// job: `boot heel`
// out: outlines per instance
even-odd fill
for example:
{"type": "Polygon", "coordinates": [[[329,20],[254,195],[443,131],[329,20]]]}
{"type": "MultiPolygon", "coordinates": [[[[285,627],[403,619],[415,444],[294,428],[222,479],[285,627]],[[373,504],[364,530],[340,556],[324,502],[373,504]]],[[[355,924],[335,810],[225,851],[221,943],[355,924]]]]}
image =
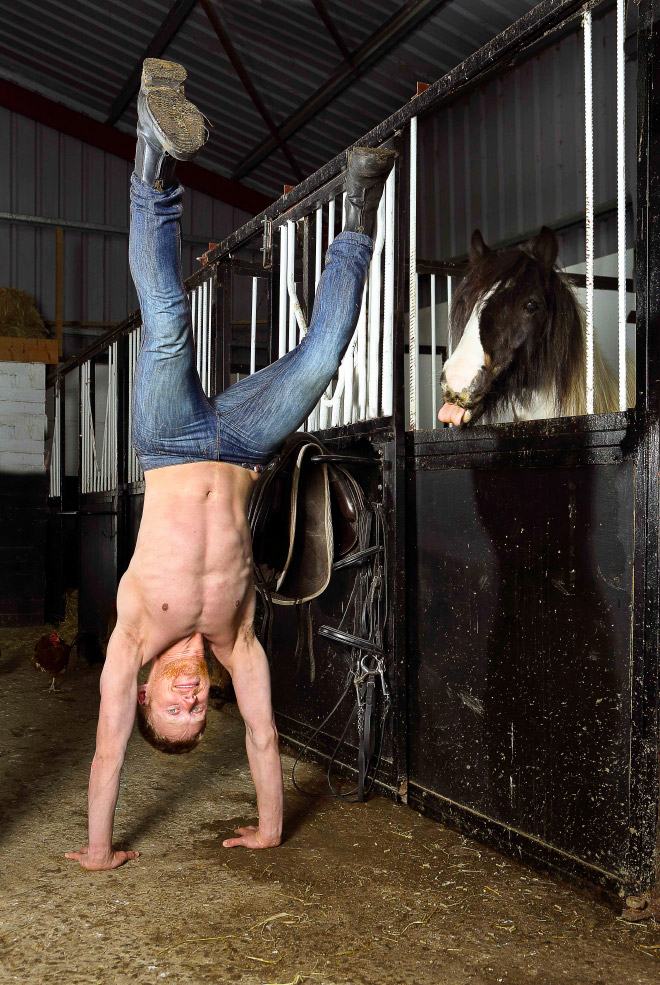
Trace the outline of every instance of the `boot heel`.
{"type": "Polygon", "coordinates": [[[183,66],[175,62],[154,58],[146,58],[143,64],[142,77],[142,84],[147,88],[167,87],[180,91],[183,95],[183,89],[187,76],[187,72],[183,66]]]}

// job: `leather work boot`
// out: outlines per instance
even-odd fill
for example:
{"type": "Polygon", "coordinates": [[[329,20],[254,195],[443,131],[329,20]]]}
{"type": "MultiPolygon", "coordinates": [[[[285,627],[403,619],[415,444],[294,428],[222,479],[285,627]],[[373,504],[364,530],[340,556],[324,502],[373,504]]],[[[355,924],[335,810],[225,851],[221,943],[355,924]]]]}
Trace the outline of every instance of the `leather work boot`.
{"type": "Polygon", "coordinates": [[[379,148],[355,147],[348,152],[348,166],[346,180],[346,205],[344,230],[362,233],[371,237],[373,233],[374,221],[386,180],[392,168],[397,155],[396,151],[379,148]]]}
{"type": "Polygon", "coordinates": [[[193,159],[209,137],[202,114],[184,95],[184,83],[187,76],[186,70],[179,64],[161,59],[148,58],[143,63],[142,80],[137,102],[138,116],[135,172],[143,182],[161,192],[173,184],[176,160],[188,161],[193,159]]]}

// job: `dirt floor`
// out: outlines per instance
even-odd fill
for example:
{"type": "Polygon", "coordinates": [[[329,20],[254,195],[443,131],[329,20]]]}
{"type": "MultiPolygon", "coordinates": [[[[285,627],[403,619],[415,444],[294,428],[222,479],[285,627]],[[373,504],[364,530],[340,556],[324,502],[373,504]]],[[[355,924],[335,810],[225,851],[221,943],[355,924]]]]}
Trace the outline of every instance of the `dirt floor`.
{"type": "MultiPolygon", "coordinates": [[[[654,922],[625,924],[614,910],[384,798],[362,805],[302,797],[291,788],[291,758],[284,756],[286,783],[286,839],[279,849],[257,852],[223,848],[221,842],[237,825],[255,821],[255,800],[245,755],[242,726],[231,706],[212,710],[203,745],[190,756],[164,757],[135,736],[129,746],[116,822],[117,842],[140,851],[140,859],[112,872],[88,873],[64,858],[64,852],[86,844],[86,783],[93,751],[98,698],[98,670],[75,661],[55,694],[47,691],[49,680],[30,666],[29,653],[43,629],[0,630],[2,844],[0,858],[0,982],[52,984],[193,983],[403,985],[465,985],[471,983],[606,985],[650,985],[660,980],[660,927],[654,922]]],[[[319,770],[309,766],[302,775],[322,788],[319,770]]]]}

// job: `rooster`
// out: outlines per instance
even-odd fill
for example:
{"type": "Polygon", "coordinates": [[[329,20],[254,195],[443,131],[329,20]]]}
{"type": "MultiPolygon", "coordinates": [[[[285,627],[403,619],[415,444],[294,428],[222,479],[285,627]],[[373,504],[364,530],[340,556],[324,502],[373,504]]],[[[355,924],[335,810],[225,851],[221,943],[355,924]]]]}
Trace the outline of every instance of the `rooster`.
{"type": "Polygon", "coordinates": [[[70,653],[74,646],[78,646],[78,653],[91,665],[103,662],[103,653],[96,637],[91,633],[87,632],[79,633],[70,645],[65,642],[56,631],[43,636],[36,642],[31,662],[36,669],[48,674],[53,678],[49,692],[56,691],[55,683],[57,678],[62,677],[68,669],[70,653]]]}

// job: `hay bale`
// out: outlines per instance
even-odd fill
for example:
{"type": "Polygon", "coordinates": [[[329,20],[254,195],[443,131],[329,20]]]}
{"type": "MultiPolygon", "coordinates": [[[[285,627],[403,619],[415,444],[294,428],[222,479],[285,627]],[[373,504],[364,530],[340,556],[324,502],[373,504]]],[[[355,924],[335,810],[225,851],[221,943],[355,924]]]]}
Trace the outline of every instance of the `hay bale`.
{"type": "Polygon", "coordinates": [[[23,338],[48,338],[48,333],[41,317],[35,306],[33,299],[24,291],[12,288],[0,287],[0,336],[23,338]]]}

